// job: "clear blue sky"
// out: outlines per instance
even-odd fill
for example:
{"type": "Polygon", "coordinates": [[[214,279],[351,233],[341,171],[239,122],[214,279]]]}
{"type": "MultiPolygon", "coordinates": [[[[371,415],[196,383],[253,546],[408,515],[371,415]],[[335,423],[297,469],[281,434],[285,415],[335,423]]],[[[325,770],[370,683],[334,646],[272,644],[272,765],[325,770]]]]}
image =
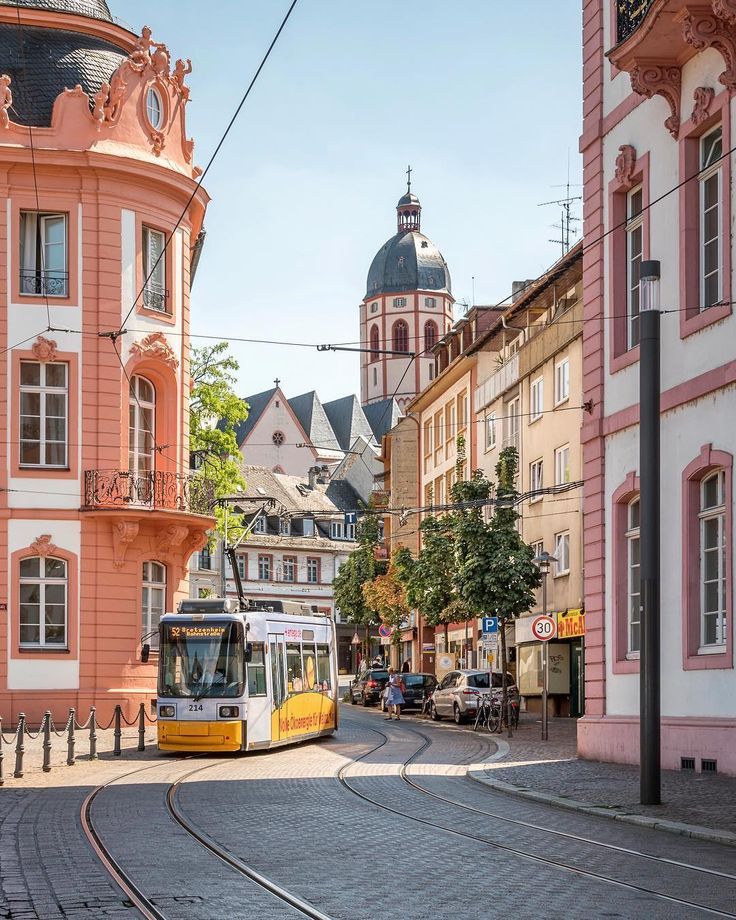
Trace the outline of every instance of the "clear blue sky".
{"type": "MultiPolygon", "coordinates": [[[[557,210],[536,205],[564,194],[569,150],[572,182],[582,181],[577,145],[581,127],[581,0],[455,0],[300,0],[205,184],[213,199],[207,215],[207,242],[193,293],[194,332],[311,342],[346,342],[358,339],[358,308],[372,256],[395,231],[395,204],[405,189],[405,167],[413,164],[413,188],[423,203],[422,229],[440,248],[449,264],[456,300],[472,299],[471,276],[475,276],[475,303],[492,303],[508,295],[512,280],[534,277],[559,256],[560,248],[547,240],[556,235],[557,210]]],[[[288,6],[287,0],[217,0],[208,4],[189,0],[109,0],[112,11],[137,29],[146,22],[176,57],[193,59],[188,129],[195,140],[195,160],[202,165],[209,157],[288,6]]],[[[267,389],[278,375],[288,397],[315,388],[325,401],[359,389],[358,355],[324,354],[305,349],[233,344],[239,362],[242,395],[267,389]]]]}

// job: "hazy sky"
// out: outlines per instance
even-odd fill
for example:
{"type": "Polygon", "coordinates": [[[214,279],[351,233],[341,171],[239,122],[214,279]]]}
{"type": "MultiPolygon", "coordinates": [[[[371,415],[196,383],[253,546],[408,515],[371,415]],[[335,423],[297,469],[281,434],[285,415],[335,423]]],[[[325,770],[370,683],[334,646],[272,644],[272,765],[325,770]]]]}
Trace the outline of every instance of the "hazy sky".
{"type": "MultiPolygon", "coordinates": [[[[570,156],[572,182],[582,181],[577,145],[581,127],[581,0],[517,0],[512,4],[486,0],[301,0],[205,182],[212,199],[206,219],[207,240],[193,293],[194,332],[317,343],[357,341],[358,309],[372,256],[395,231],[395,204],[405,190],[406,163],[413,166],[413,188],[423,205],[422,230],[439,246],[449,264],[456,300],[471,302],[474,275],[476,303],[492,303],[507,296],[513,280],[534,277],[559,256],[561,247],[547,241],[560,233],[550,225],[559,220],[558,209],[537,204],[563,195],[570,156]]],[[[195,160],[204,165],[223,131],[288,6],[287,0],[156,0],[108,0],[113,13],[138,30],[145,22],[176,57],[193,59],[187,131],[195,140],[195,160]]],[[[241,396],[269,388],[277,375],[288,397],[316,388],[324,401],[359,389],[358,354],[320,354],[317,350],[233,343],[232,350],[240,362],[241,396]]]]}

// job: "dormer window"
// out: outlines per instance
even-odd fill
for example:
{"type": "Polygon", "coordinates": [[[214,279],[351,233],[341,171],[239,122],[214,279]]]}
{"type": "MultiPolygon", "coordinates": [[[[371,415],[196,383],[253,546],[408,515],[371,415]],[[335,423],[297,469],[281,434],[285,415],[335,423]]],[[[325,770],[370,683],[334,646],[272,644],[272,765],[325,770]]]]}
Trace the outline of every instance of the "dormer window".
{"type": "Polygon", "coordinates": [[[291,523],[290,519],[286,518],[281,518],[279,525],[279,531],[280,535],[285,536],[291,536],[291,523]]]}
{"type": "Polygon", "coordinates": [[[158,92],[155,88],[151,87],[147,90],[146,101],[146,113],[151,126],[156,130],[160,129],[163,119],[163,107],[161,99],[158,92]]]}
{"type": "Polygon", "coordinates": [[[253,531],[255,533],[261,534],[265,534],[267,529],[267,523],[265,515],[259,515],[256,519],[254,524],[253,531]]]}
{"type": "Polygon", "coordinates": [[[310,537],[315,535],[315,524],[313,518],[303,518],[303,535],[306,536],[310,536],[310,537]]]}

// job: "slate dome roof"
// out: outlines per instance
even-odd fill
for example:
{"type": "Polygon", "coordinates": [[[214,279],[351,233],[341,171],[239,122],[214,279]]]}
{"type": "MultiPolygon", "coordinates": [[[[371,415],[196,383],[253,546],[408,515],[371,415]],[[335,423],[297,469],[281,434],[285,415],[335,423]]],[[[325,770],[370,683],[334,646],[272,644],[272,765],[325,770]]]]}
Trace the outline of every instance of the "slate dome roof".
{"type": "Polygon", "coordinates": [[[448,267],[440,251],[425,235],[418,231],[411,230],[398,233],[386,242],[374,257],[368,273],[366,299],[384,293],[396,293],[420,290],[429,290],[451,293],[451,281],[448,267]]]}
{"type": "Polygon", "coordinates": [[[103,0],[0,0],[0,6],[10,6],[76,14],[88,17],[113,22],[112,17],[107,3],[103,0]]]}
{"type": "MultiPolygon", "coordinates": [[[[11,120],[19,124],[37,127],[50,127],[53,104],[57,96],[66,88],[72,89],[78,83],[91,98],[110,77],[128,54],[110,42],[93,36],[65,30],[24,25],[20,34],[16,25],[6,22],[0,24],[0,51],[1,71],[10,75],[13,102],[10,112],[11,120]]],[[[94,18],[111,18],[105,2],[88,3],[69,0],[35,0],[21,5],[36,8],[80,12],[76,7],[96,10],[99,14],[94,18]]],[[[0,6],[9,4],[4,0],[0,0],[0,6]]]]}

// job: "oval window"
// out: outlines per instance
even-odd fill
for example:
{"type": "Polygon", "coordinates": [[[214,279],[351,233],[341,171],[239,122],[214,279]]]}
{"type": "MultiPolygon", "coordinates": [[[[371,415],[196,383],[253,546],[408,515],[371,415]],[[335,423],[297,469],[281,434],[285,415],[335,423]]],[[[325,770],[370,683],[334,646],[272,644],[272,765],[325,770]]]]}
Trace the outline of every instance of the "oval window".
{"type": "Polygon", "coordinates": [[[152,87],[148,89],[146,100],[146,110],[148,119],[154,129],[158,130],[161,127],[163,106],[157,90],[152,87]]]}

